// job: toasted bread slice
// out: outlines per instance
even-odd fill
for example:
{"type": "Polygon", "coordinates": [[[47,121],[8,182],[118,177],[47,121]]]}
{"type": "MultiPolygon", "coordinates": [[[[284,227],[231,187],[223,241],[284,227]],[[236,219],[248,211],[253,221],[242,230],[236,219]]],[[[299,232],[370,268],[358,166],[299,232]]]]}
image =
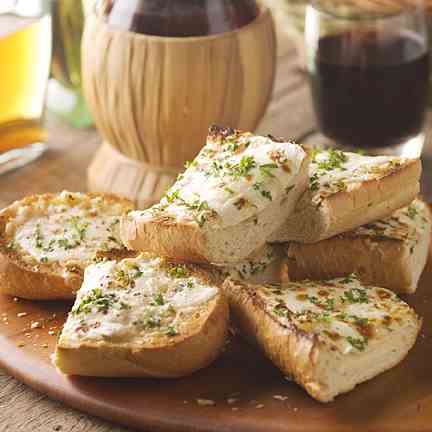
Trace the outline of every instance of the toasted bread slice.
{"type": "Polygon", "coordinates": [[[268,240],[276,242],[296,241],[303,243],[314,243],[353,229],[370,222],[390,216],[392,212],[409,204],[418,195],[420,187],[421,163],[419,159],[384,156],[368,157],[353,153],[346,153],[336,150],[316,152],[310,167],[310,180],[309,189],[298,202],[294,212],[281,227],[272,234],[268,240]]]}
{"type": "Polygon", "coordinates": [[[58,194],[34,195],[15,202],[0,212],[0,292],[10,295],[37,300],[72,299],[81,285],[85,267],[95,259],[106,253],[111,256],[124,253],[125,249],[120,239],[119,232],[120,217],[133,208],[131,202],[113,195],[92,193],[88,194],[65,192],[58,194]]]}
{"type": "Polygon", "coordinates": [[[170,378],[184,376],[208,365],[215,359],[224,344],[228,322],[228,305],[222,289],[217,286],[217,277],[195,266],[178,265],[163,260],[142,255],[134,259],[126,259],[119,262],[109,261],[89,266],[85,272],[84,282],[62,331],[54,357],[55,364],[64,374],[112,377],[147,377],[170,378]]]}
{"type": "Polygon", "coordinates": [[[210,128],[207,143],[195,160],[167,193],[160,203],[144,211],[131,212],[121,222],[121,235],[124,242],[130,249],[148,252],[186,262],[222,264],[240,262],[264,245],[271,232],[279,227],[296,204],[298,197],[307,189],[309,159],[307,151],[299,145],[269,137],[262,137],[239,131],[215,127],[210,128]]]}
{"type": "Polygon", "coordinates": [[[280,271],[282,264],[285,260],[286,255],[285,251],[286,245],[267,244],[248,257],[248,259],[239,263],[223,266],[216,267],[222,271],[224,278],[229,277],[236,280],[247,281],[251,283],[272,282],[279,282],[281,276],[280,271]]]}
{"type": "Polygon", "coordinates": [[[337,395],[350,391],[359,383],[368,380],[394,366],[403,359],[414,344],[421,326],[421,321],[410,307],[389,290],[362,285],[354,276],[325,282],[310,282],[261,285],[244,284],[227,279],[223,284],[229,299],[232,314],[242,334],[253,343],[258,345],[279,369],[287,376],[292,378],[299,384],[315,399],[322,402],[332,401],[337,395]]]}
{"type": "MultiPolygon", "coordinates": [[[[364,283],[385,287],[399,293],[412,293],[416,290],[418,281],[425,266],[428,257],[431,232],[431,217],[429,207],[417,198],[408,206],[398,210],[389,217],[376,222],[370,223],[351,231],[314,244],[291,243],[287,247],[287,256],[286,265],[282,268],[288,270],[290,280],[317,279],[331,279],[337,277],[342,277],[356,272],[364,283]]],[[[288,276],[283,273],[283,279],[288,276]]]]}

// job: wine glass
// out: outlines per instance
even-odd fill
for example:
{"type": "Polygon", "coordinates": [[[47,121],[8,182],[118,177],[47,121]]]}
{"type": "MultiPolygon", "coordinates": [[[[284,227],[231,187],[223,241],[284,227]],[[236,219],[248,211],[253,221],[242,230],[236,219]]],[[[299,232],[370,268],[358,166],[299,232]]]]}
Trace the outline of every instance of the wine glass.
{"type": "Polygon", "coordinates": [[[429,68],[429,52],[425,11],[420,5],[405,6],[397,2],[387,2],[384,6],[374,2],[355,2],[354,6],[330,6],[328,1],[315,1],[307,7],[305,33],[308,65],[314,109],[319,127],[324,136],[340,147],[347,149],[359,149],[371,154],[401,154],[414,157],[421,155],[424,139],[424,127],[428,100],[429,68]]]}

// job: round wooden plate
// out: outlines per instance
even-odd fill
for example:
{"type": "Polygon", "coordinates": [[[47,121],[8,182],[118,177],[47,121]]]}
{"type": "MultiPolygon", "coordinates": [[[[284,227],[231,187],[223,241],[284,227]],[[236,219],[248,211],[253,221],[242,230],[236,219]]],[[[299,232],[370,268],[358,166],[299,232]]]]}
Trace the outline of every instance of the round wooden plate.
{"type": "Polygon", "coordinates": [[[153,431],[253,432],[306,431],[314,432],[361,431],[416,432],[432,430],[432,256],[430,258],[416,294],[405,298],[424,319],[422,332],[413,350],[399,366],[360,386],[350,393],[339,397],[331,404],[321,404],[308,397],[302,389],[287,380],[259,353],[235,337],[229,342],[224,353],[214,365],[187,378],[176,380],[103,379],[77,377],[69,378],[58,373],[49,360],[55,346],[57,337],[71,304],[60,303],[17,301],[5,296],[0,297],[0,365],[12,375],[34,388],[78,409],[140,430],[153,431]],[[207,399],[211,405],[200,405],[196,399],[207,399]]]}

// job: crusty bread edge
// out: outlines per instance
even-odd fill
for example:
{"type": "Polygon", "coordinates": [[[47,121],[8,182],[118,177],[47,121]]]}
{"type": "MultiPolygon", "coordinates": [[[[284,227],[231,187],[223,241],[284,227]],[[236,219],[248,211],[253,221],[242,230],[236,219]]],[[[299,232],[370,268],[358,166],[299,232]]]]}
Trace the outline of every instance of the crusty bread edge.
{"type": "Polygon", "coordinates": [[[200,325],[184,335],[175,336],[171,338],[165,337],[158,345],[148,346],[137,344],[112,344],[101,342],[70,343],[61,339],[57,346],[54,357],[54,363],[61,372],[71,375],[110,377],[132,377],[175,378],[189,375],[194,372],[209,365],[217,358],[224,346],[228,328],[229,310],[227,300],[223,291],[219,287],[219,292],[216,298],[211,300],[208,306],[211,310],[209,314],[201,320],[200,325]]]}
{"type": "Polygon", "coordinates": [[[328,401],[323,397],[324,393],[317,383],[315,376],[315,367],[319,350],[316,338],[302,332],[293,326],[287,329],[277,322],[264,310],[264,306],[259,304],[260,300],[250,291],[248,285],[227,278],[223,286],[228,298],[233,319],[242,334],[251,344],[259,347],[264,353],[285,375],[304,387],[308,393],[316,399],[324,402],[328,401]]]}
{"type": "MultiPolygon", "coordinates": [[[[0,293],[32,300],[70,300],[74,298],[76,293],[82,284],[83,276],[82,272],[77,269],[76,273],[68,272],[68,277],[61,276],[52,271],[49,266],[40,263],[36,266],[32,266],[22,261],[16,251],[8,247],[8,241],[5,234],[5,230],[8,220],[16,214],[16,210],[22,206],[30,206],[41,199],[45,201],[50,201],[56,198],[60,194],[46,193],[45,194],[28,196],[20,200],[16,201],[9,206],[0,211],[0,293]]],[[[133,204],[130,200],[113,194],[97,193],[94,192],[82,194],[90,198],[101,197],[105,200],[111,200],[132,208],[133,204]]]]}
{"type": "Polygon", "coordinates": [[[396,210],[407,205],[418,195],[420,188],[419,180],[421,173],[421,161],[417,159],[410,159],[403,166],[380,178],[368,180],[360,183],[348,191],[339,191],[324,199],[318,208],[308,200],[309,190],[299,201],[296,211],[287,219],[286,223],[269,238],[269,242],[279,242],[296,241],[304,243],[313,243],[323,240],[365,224],[389,216],[396,210]],[[354,203],[354,207],[347,206],[350,202],[354,203]],[[378,198],[378,204],[374,203],[378,198]]]}
{"type": "Polygon", "coordinates": [[[308,394],[318,401],[323,402],[332,402],[337,395],[348,392],[361,383],[371,379],[395,366],[403,360],[414,345],[422,325],[422,319],[415,315],[416,325],[416,330],[403,350],[383,367],[363,375],[357,380],[350,383],[346,382],[341,388],[331,389],[320,380],[320,374],[326,374],[328,366],[325,361],[322,350],[316,337],[312,335],[306,334],[293,325],[289,327],[283,326],[264,310],[264,306],[248,285],[227,279],[223,286],[227,294],[234,322],[240,330],[241,334],[251,343],[258,346],[264,353],[285,375],[304,387],[308,394]]]}
{"type": "MultiPolygon", "coordinates": [[[[123,243],[130,249],[148,252],[184,262],[193,262],[207,264],[215,264],[219,265],[235,263],[247,259],[248,255],[265,244],[268,236],[261,234],[262,229],[266,229],[269,236],[274,226],[269,221],[269,217],[277,207],[278,212],[284,212],[293,207],[289,198],[284,204],[282,196],[279,201],[273,202],[256,215],[250,217],[239,224],[245,226],[245,231],[249,232],[249,228],[253,228],[255,224],[255,216],[265,221],[260,225],[261,242],[251,249],[242,257],[235,258],[212,251],[212,242],[209,236],[217,236],[227,242],[234,237],[234,232],[239,226],[231,226],[220,229],[214,229],[210,227],[199,228],[197,223],[192,221],[181,221],[164,216],[160,216],[142,221],[128,217],[122,217],[120,225],[120,232],[123,243]]],[[[302,190],[297,194],[302,194],[307,187],[307,172],[311,154],[310,148],[302,147],[306,153],[299,170],[299,181],[295,187],[302,190]]],[[[244,244],[249,244],[246,238],[244,244]]],[[[285,221],[281,220],[280,225],[285,221]]]]}

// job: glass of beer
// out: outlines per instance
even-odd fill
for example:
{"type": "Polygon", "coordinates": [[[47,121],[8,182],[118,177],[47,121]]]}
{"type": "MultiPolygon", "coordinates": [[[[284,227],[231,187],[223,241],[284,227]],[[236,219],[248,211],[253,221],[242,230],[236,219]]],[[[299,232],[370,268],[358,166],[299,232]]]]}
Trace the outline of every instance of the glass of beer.
{"type": "Polygon", "coordinates": [[[51,55],[51,33],[50,0],[0,0],[0,57],[1,61],[0,76],[0,175],[31,162],[42,154],[46,148],[47,133],[43,123],[46,89],[49,76],[51,55]]]}
{"type": "Polygon", "coordinates": [[[379,0],[340,2],[321,0],[308,5],[306,16],[306,39],[308,62],[313,100],[317,121],[323,135],[340,147],[347,149],[359,149],[371,154],[402,154],[408,156],[419,156],[424,142],[424,127],[428,98],[429,72],[429,51],[425,10],[420,3],[389,0],[384,2],[379,0]]]}

